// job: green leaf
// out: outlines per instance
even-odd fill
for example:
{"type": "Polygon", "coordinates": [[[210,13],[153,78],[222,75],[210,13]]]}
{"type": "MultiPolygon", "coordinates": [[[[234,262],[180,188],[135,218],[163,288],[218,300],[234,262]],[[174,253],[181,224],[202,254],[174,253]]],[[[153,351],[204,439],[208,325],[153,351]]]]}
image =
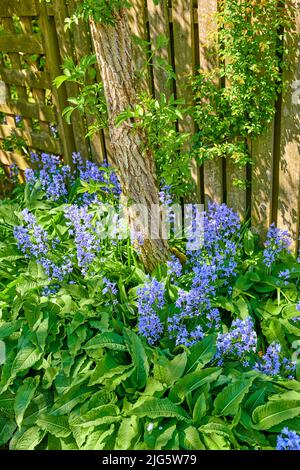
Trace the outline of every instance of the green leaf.
{"type": "Polygon", "coordinates": [[[10,322],[6,322],[1,324],[0,327],[0,340],[2,340],[10,336],[14,332],[19,330],[23,322],[22,320],[15,320],[17,321],[10,322]]]}
{"type": "Polygon", "coordinates": [[[91,387],[86,387],[88,386],[80,384],[74,386],[71,388],[57,399],[51,411],[52,415],[58,416],[71,413],[70,412],[76,405],[85,401],[88,397],[92,395],[95,390],[91,387]]]}
{"type": "Polygon", "coordinates": [[[25,412],[32,400],[35,394],[35,392],[39,384],[40,376],[33,377],[35,378],[30,377],[25,379],[23,383],[19,387],[16,394],[14,406],[16,421],[18,426],[20,427],[23,420],[23,417],[25,412]]]}
{"type": "Polygon", "coordinates": [[[160,381],[163,384],[170,386],[174,384],[183,374],[186,367],[187,361],[187,356],[186,352],[175,356],[172,360],[168,360],[165,356],[160,356],[154,365],[153,375],[155,379],[160,381]]]}
{"type": "Polygon", "coordinates": [[[299,416],[300,412],[300,401],[286,400],[279,400],[270,402],[265,405],[260,406],[255,409],[252,414],[252,418],[256,429],[261,430],[267,430],[276,425],[282,422],[295,417],[299,416]]]}
{"type": "Polygon", "coordinates": [[[142,343],[140,338],[132,331],[128,329],[124,329],[124,336],[128,349],[133,361],[134,367],[133,373],[132,373],[130,378],[134,385],[138,389],[143,388],[146,384],[149,372],[149,366],[147,357],[142,343]]]}
{"type": "Polygon", "coordinates": [[[94,426],[98,426],[104,424],[110,424],[114,422],[119,421],[121,417],[119,409],[116,405],[112,404],[102,405],[87,412],[82,415],[76,416],[72,416],[70,420],[70,425],[76,427],[81,427],[86,428],[94,426]]]}
{"type": "Polygon", "coordinates": [[[235,447],[235,449],[239,449],[239,446],[235,439],[231,429],[230,429],[229,425],[226,424],[222,422],[210,422],[200,427],[199,430],[202,434],[213,435],[218,435],[222,436],[232,442],[232,443],[235,447]]]}
{"type": "Polygon", "coordinates": [[[187,374],[197,367],[195,366],[203,367],[210,362],[212,358],[213,358],[217,351],[216,344],[216,335],[209,335],[199,342],[189,348],[189,356],[188,354],[186,373],[187,374]]]}
{"type": "Polygon", "coordinates": [[[123,338],[119,335],[115,333],[111,332],[105,332],[97,335],[87,342],[83,348],[86,350],[92,350],[101,348],[101,347],[110,349],[118,351],[121,351],[126,350],[126,346],[125,346],[123,338]]]}
{"type": "Polygon", "coordinates": [[[193,411],[193,423],[197,428],[200,424],[202,419],[206,414],[208,405],[207,402],[206,395],[203,391],[203,393],[201,393],[196,401],[193,411]]]}
{"type": "Polygon", "coordinates": [[[176,405],[171,401],[167,398],[163,399],[155,398],[151,398],[144,401],[140,406],[134,407],[128,412],[129,416],[133,415],[139,417],[145,417],[153,419],[160,418],[173,417],[179,420],[187,422],[191,422],[191,419],[184,409],[176,405]]]}
{"type": "Polygon", "coordinates": [[[70,435],[71,431],[69,427],[68,418],[65,416],[56,416],[48,415],[44,414],[38,418],[37,423],[38,426],[45,431],[46,431],[58,438],[62,437],[66,437],[70,435]]]}
{"type": "Polygon", "coordinates": [[[28,369],[35,365],[39,360],[43,354],[33,345],[29,344],[20,349],[16,356],[14,361],[12,365],[11,374],[12,376],[16,376],[20,372],[28,369]]]}
{"type": "Polygon", "coordinates": [[[46,433],[37,426],[34,426],[29,428],[23,428],[14,435],[10,442],[10,450],[34,450],[37,445],[41,442],[46,433]]]}
{"type": "Polygon", "coordinates": [[[127,450],[132,449],[132,445],[135,439],[138,439],[139,435],[138,419],[137,416],[131,416],[131,417],[123,419],[120,425],[116,439],[116,443],[115,450],[127,450]]]}
{"type": "Polygon", "coordinates": [[[192,392],[203,385],[214,381],[218,378],[222,370],[221,368],[215,367],[213,368],[209,368],[202,370],[196,370],[196,371],[186,375],[179,380],[174,386],[171,390],[169,394],[169,399],[174,402],[181,403],[185,398],[188,392],[192,392]]]}
{"type": "Polygon", "coordinates": [[[6,444],[12,437],[17,427],[17,426],[14,420],[6,418],[8,417],[6,416],[1,416],[0,414],[0,447],[6,444]]]}
{"type": "Polygon", "coordinates": [[[244,236],[243,245],[244,243],[244,250],[247,255],[250,256],[253,254],[255,246],[255,238],[251,230],[247,230],[244,236]]]}
{"type": "Polygon", "coordinates": [[[199,432],[196,428],[192,426],[188,426],[183,432],[184,436],[183,445],[184,443],[184,448],[188,450],[205,450],[205,447],[203,443],[200,438],[199,432]]]}
{"type": "Polygon", "coordinates": [[[228,385],[218,394],[214,402],[214,414],[221,416],[234,416],[238,411],[241,403],[244,397],[249,390],[252,384],[253,380],[239,380],[228,385]]]}
{"type": "Polygon", "coordinates": [[[96,430],[89,435],[85,444],[82,448],[82,450],[103,450],[105,446],[106,442],[114,433],[115,429],[115,425],[113,423],[108,430],[102,430],[104,429],[96,430]]]}

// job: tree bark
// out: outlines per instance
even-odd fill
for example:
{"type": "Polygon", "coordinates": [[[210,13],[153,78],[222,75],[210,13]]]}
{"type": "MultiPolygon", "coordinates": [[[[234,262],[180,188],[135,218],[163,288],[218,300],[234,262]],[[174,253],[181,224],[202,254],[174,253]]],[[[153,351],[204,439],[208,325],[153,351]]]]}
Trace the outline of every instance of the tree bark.
{"type": "MultiPolygon", "coordinates": [[[[90,22],[91,32],[97,59],[104,87],[108,110],[109,126],[112,154],[112,163],[117,170],[123,193],[129,202],[127,212],[130,230],[136,231],[137,215],[130,205],[135,204],[143,206],[150,224],[153,233],[160,233],[159,227],[152,227],[158,222],[150,217],[152,205],[159,206],[159,199],[154,158],[152,153],[146,146],[147,138],[146,131],[134,128],[132,121],[128,120],[116,126],[116,117],[127,108],[133,108],[137,103],[137,96],[132,56],[132,46],[131,37],[125,10],[121,10],[115,13],[115,25],[109,25],[95,22],[91,17],[90,22]]],[[[160,262],[164,262],[169,256],[169,249],[168,242],[159,236],[153,239],[149,235],[149,227],[139,225],[143,243],[140,247],[141,258],[147,271],[151,272],[160,262]]]]}

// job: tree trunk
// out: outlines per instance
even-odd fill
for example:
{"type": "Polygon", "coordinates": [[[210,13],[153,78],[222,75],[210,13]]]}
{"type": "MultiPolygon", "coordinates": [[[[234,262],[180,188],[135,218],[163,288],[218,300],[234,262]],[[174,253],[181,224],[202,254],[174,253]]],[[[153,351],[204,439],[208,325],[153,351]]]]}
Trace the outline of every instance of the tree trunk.
{"type": "MultiPolygon", "coordinates": [[[[119,10],[115,15],[116,21],[114,25],[109,25],[95,22],[91,17],[90,22],[91,32],[97,59],[100,69],[108,110],[109,126],[112,154],[112,163],[117,170],[123,193],[129,202],[127,213],[130,230],[136,231],[137,216],[130,204],[137,204],[143,207],[153,233],[160,234],[159,227],[152,226],[158,222],[151,219],[151,209],[153,205],[159,206],[159,196],[156,181],[156,175],[154,159],[152,152],[146,148],[147,137],[145,131],[133,127],[133,123],[129,120],[122,123],[117,127],[115,123],[116,117],[127,108],[133,108],[137,103],[137,97],[132,59],[132,46],[129,28],[125,10],[119,10]]],[[[141,258],[148,272],[152,271],[159,262],[164,262],[169,256],[169,247],[167,241],[158,236],[153,239],[149,235],[148,227],[144,224],[139,230],[144,243],[140,246],[141,258]]]]}

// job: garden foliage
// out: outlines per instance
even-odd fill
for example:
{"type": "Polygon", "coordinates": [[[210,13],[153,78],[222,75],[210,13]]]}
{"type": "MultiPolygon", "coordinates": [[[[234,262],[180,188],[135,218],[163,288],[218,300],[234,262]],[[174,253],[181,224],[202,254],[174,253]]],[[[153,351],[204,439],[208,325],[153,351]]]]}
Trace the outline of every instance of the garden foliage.
{"type": "Polygon", "coordinates": [[[35,169],[26,171],[27,184],[16,187],[13,198],[0,203],[0,339],[6,346],[6,358],[0,369],[0,445],[15,449],[272,449],[299,449],[300,416],[300,388],[297,361],[300,338],[300,315],[299,262],[289,251],[289,235],[271,225],[264,247],[260,248],[255,234],[226,206],[211,205],[204,216],[204,245],[196,251],[186,250],[187,262],[182,266],[176,257],[147,276],[128,238],[103,237],[109,224],[105,203],[118,204],[120,190],[116,176],[105,163],[100,167],[75,155],[76,173],[53,156],[43,155],[41,160],[33,154],[35,169]]]}

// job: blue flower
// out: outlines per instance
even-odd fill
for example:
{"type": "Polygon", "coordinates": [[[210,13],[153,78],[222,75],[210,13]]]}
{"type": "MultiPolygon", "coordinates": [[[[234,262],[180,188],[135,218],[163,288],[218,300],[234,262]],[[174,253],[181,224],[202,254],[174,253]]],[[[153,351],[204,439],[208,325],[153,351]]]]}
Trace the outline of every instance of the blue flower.
{"type": "Polygon", "coordinates": [[[217,341],[217,352],[216,356],[220,365],[224,363],[224,359],[237,360],[241,361],[244,366],[249,366],[249,355],[256,351],[257,343],[257,335],[254,329],[253,321],[250,317],[244,320],[238,319],[232,322],[231,328],[228,333],[218,334],[217,341]]]}
{"type": "Polygon", "coordinates": [[[80,207],[73,205],[66,208],[65,212],[65,216],[67,220],[67,225],[69,228],[69,234],[74,236],[78,266],[81,270],[82,274],[86,275],[96,256],[100,249],[100,241],[96,235],[96,231],[92,224],[93,215],[88,212],[88,206],[80,207]]]}
{"type": "Polygon", "coordinates": [[[138,306],[139,320],[138,324],[139,334],[145,336],[149,344],[153,345],[161,338],[164,328],[158,314],[165,304],[165,286],[154,278],[147,282],[144,286],[138,289],[138,306]]]}
{"type": "Polygon", "coordinates": [[[267,234],[266,241],[264,245],[265,247],[263,254],[263,260],[266,265],[269,269],[281,253],[285,251],[289,251],[289,247],[291,243],[291,240],[288,232],[280,229],[276,227],[274,223],[270,227],[267,234]]]}
{"type": "Polygon", "coordinates": [[[287,358],[281,358],[281,344],[274,342],[268,346],[266,353],[262,357],[260,362],[256,363],[255,368],[256,369],[267,375],[273,376],[277,375],[281,373],[282,376],[288,376],[286,377],[293,380],[296,368],[296,363],[291,361],[287,358]]]}
{"type": "Polygon", "coordinates": [[[300,450],[300,435],[295,432],[296,431],[290,431],[286,426],[277,437],[277,444],[276,449],[279,450],[300,450]]]}

